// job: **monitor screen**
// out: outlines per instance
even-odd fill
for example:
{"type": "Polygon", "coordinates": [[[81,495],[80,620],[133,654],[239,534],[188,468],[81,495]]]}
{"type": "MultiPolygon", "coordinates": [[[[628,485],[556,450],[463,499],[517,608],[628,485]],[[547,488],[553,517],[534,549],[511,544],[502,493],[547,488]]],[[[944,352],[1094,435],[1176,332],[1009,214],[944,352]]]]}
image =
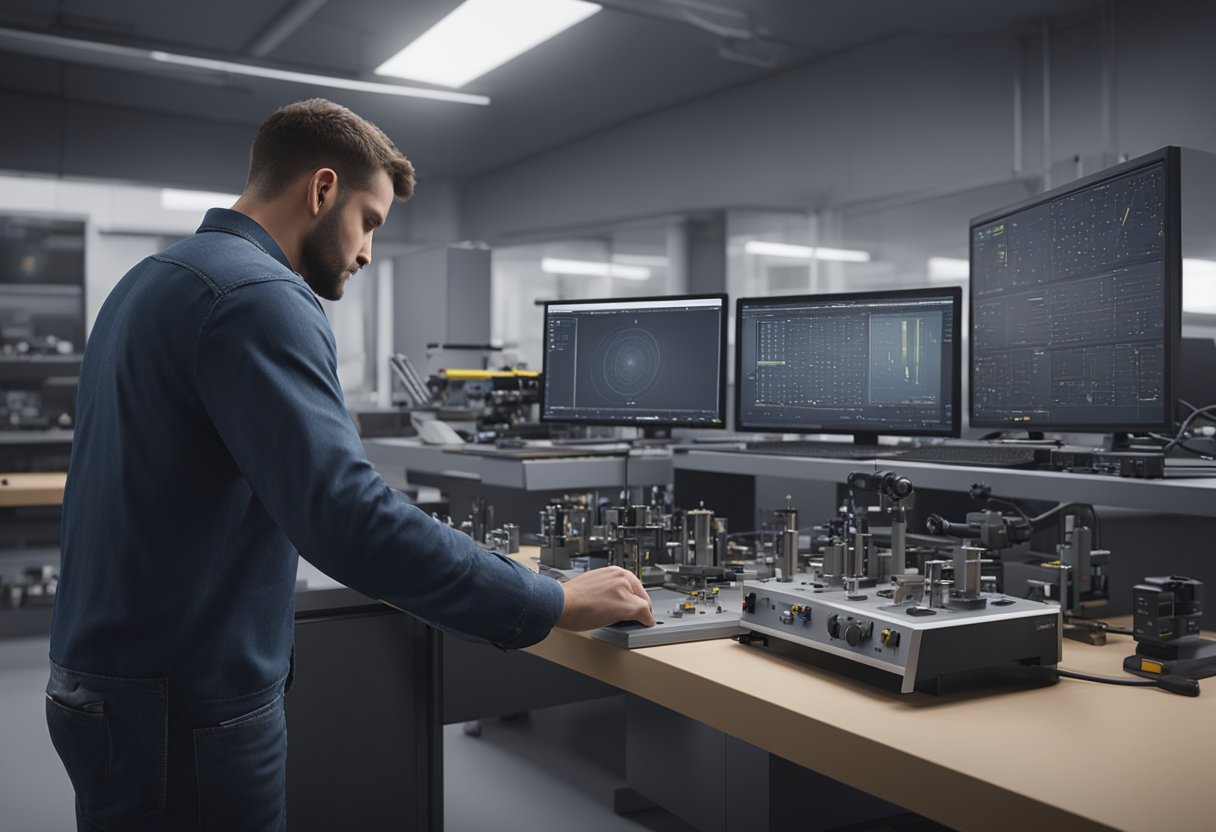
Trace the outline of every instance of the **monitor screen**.
{"type": "Polygon", "coordinates": [[[959,430],[959,392],[961,288],[950,288],[809,296],[739,299],[736,317],[736,426],[741,430],[828,433],[958,436],[959,430]]]}
{"type": "Polygon", "coordinates": [[[544,338],[544,375],[541,420],[600,424],[718,428],[725,426],[726,295],[590,300],[551,302],[545,305],[544,338]]]}
{"type": "Polygon", "coordinates": [[[1180,275],[1177,170],[1177,149],[1169,148],[1050,192],[1029,201],[973,220],[970,227],[971,355],[970,420],[973,426],[1106,432],[1170,427],[1172,415],[1172,363],[1179,335],[1180,275]]]}

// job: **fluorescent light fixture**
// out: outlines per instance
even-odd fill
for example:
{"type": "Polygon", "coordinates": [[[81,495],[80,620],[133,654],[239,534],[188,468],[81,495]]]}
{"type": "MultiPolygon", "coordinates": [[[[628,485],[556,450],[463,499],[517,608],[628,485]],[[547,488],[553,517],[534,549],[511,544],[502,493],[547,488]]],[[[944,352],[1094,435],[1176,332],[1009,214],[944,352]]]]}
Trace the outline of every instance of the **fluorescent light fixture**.
{"type": "Polygon", "coordinates": [[[277,69],[265,66],[219,60],[27,31],[0,27],[0,47],[5,51],[90,65],[164,75],[165,65],[243,76],[263,78],[310,86],[479,105],[489,105],[489,97],[454,92],[277,69]]]}
{"type": "Polygon", "coordinates": [[[150,56],[153,60],[168,64],[296,83],[355,91],[421,98],[480,105],[489,105],[490,99],[484,96],[348,79],[203,58],[156,51],[151,51],[150,56]]]}
{"type": "Polygon", "coordinates": [[[750,240],[745,243],[744,249],[746,253],[808,260],[813,259],[847,262],[870,262],[871,254],[867,251],[820,247],[814,247],[754,240],[750,240]]]}
{"type": "Polygon", "coordinates": [[[815,247],[813,255],[816,259],[843,262],[869,262],[871,258],[870,253],[866,251],[819,247],[815,247]]]}
{"type": "Polygon", "coordinates": [[[1216,314],[1216,261],[1194,258],[1183,258],[1183,287],[1182,306],[1184,311],[1203,314],[1216,314]]]}
{"type": "Polygon", "coordinates": [[[669,259],[664,256],[650,255],[628,254],[622,253],[612,255],[612,261],[617,263],[656,268],[667,268],[669,265],[669,259]]]}
{"type": "Polygon", "coordinates": [[[605,276],[633,280],[646,280],[650,278],[651,272],[649,268],[622,264],[594,261],[570,260],[546,257],[541,259],[541,268],[544,272],[554,274],[597,276],[605,276]]]}
{"type": "Polygon", "coordinates": [[[969,278],[969,260],[960,258],[938,257],[930,257],[927,261],[927,270],[930,281],[936,282],[965,280],[969,278]]]}
{"type": "Polygon", "coordinates": [[[374,73],[455,88],[459,88],[549,39],[599,11],[601,5],[581,0],[467,0],[415,40],[375,69],[374,73]]]}
{"type": "Polygon", "coordinates": [[[754,240],[750,240],[745,243],[744,249],[746,253],[753,254],[783,257],[798,259],[812,259],[814,255],[813,247],[754,240]]]}
{"type": "Polygon", "coordinates": [[[161,207],[168,210],[194,211],[205,210],[215,207],[229,207],[239,199],[239,195],[219,192],[211,192],[192,190],[165,188],[160,191],[161,207]]]}

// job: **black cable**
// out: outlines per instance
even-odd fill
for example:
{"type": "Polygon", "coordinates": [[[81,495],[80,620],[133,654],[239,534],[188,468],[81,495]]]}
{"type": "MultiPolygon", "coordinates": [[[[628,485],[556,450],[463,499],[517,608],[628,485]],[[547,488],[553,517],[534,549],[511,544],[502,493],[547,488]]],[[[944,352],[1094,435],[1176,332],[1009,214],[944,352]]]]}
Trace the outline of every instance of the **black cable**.
{"type": "Polygon", "coordinates": [[[1216,459],[1216,456],[1213,455],[1214,451],[1205,450],[1201,450],[1190,446],[1181,442],[1174,447],[1205,460],[1211,460],[1216,459]]]}
{"type": "Polygon", "coordinates": [[[1113,634],[1134,636],[1134,632],[1132,628],[1116,626],[1108,624],[1102,621],[1075,616],[1069,616],[1065,615],[1064,619],[1066,623],[1081,623],[1090,625],[1091,629],[1113,634]]]}
{"type": "Polygon", "coordinates": [[[1011,501],[998,498],[989,497],[985,502],[997,505],[1006,506],[1011,509],[1021,517],[1025,522],[1030,523],[1031,519],[1024,510],[1011,501]]]}
{"type": "Polygon", "coordinates": [[[1208,413],[1216,412],[1216,404],[1193,410],[1182,423],[1171,442],[1162,449],[1164,453],[1167,453],[1183,441],[1186,432],[1192,422],[1198,417],[1208,413]]]}
{"type": "Polygon", "coordinates": [[[1215,416],[1205,411],[1211,410],[1209,407],[1200,408],[1186,400],[1181,398],[1177,401],[1193,411],[1198,411],[1202,413],[1203,417],[1209,421],[1216,423],[1216,416],[1215,416]]]}
{"type": "Polygon", "coordinates": [[[1052,669],[1057,676],[1099,683],[1124,686],[1155,687],[1177,694],[1194,697],[1199,696],[1200,692],[1198,681],[1187,677],[1175,675],[1167,675],[1156,678],[1133,678],[1100,676],[1057,667],[1052,669]]]}

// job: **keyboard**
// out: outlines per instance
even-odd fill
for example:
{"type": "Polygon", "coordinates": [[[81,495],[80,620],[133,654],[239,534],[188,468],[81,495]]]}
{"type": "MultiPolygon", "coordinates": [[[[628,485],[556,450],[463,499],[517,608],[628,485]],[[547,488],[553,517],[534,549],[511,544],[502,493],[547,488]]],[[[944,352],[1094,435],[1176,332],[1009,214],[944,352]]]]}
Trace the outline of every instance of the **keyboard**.
{"type": "Polygon", "coordinates": [[[865,445],[842,442],[768,440],[751,442],[739,450],[748,453],[799,456],[842,459],[872,459],[898,456],[900,450],[893,446],[865,445]]]}
{"type": "Polygon", "coordinates": [[[917,447],[898,452],[897,458],[902,461],[937,463],[952,465],[993,467],[1004,468],[1035,468],[1040,462],[1040,455],[1050,453],[1050,448],[1009,445],[954,445],[944,444],[917,447]]]}

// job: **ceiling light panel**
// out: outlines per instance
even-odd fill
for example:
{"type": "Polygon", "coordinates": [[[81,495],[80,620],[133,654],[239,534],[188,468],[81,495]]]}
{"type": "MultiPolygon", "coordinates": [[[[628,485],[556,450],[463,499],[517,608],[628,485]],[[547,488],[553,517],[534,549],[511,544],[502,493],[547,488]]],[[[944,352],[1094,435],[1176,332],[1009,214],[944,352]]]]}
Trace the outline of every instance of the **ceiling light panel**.
{"type": "Polygon", "coordinates": [[[614,277],[631,280],[648,280],[651,275],[650,269],[645,267],[606,262],[573,260],[546,257],[541,260],[541,271],[552,274],[614,277]]]}
{"type": "Polygon", "coordinates": [[[871,261],[871,255],[868,251],[821,247],[814,247],[757,240],[747,240],[744,246],[744,253],[806,260],[813,259],[829,261],[866,263],[871,261]]]}
{"type": "Polygon", "coordinates": [[[582,0],[466,0],[446,17],[376,69],[374,73],[455,88],[459,88],[542,43],[599,11],[600,5],[582,0]]]}

